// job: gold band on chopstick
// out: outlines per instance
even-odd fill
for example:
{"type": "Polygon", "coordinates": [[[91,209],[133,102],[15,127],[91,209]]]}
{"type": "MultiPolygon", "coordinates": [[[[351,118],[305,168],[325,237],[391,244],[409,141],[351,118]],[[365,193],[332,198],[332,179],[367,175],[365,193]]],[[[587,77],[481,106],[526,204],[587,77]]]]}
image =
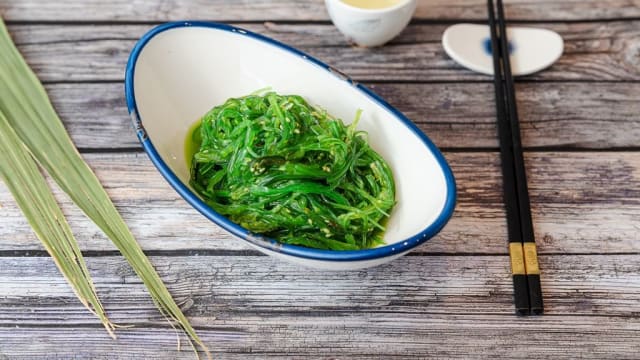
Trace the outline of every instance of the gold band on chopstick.
{"type": "Polygon", "coordinates": [[[539,275],[540,273],[537,256],[536,245],[534,242],[527,242],[523,244],[524,255],[526,274],[529,275],[539,275]]]}
{"type": "Polygon", "coordinates": [[[511,263],[511,267],[512,275],[525,275],[526,273],[522,243],[518,242],[513,242],[509,244],[509,250],[511,263]]]}

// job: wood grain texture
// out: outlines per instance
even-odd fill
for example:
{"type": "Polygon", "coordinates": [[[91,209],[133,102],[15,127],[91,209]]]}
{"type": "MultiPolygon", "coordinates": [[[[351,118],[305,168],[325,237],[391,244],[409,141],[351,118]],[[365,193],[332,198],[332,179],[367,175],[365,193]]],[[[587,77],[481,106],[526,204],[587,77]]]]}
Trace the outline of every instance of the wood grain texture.
{"type": "MultiPolygon", "coordinates": [[[[215,359],[272,359],[281,358],[304,359],[313,358],[330,359],[347,357],[351,359],[411,359],[422,358],[471,359],[501,358],[516,359],[637,359],[637,343],[640,327],[635,319],[608,317],[588,317],[568,315],[530,319],[491,315],[431,315],[419,317],[390,313],[376,316],[313,316],[305,313],[295,317],[275,315],[267,318],[256,316],[237,323],[198,329],[198,333],[213,351],[215,359]]],[[[57,327],[42,327],[0,328],[0,359],[79,359],[194,359],[193,353],[183,344],[182,352],[176,351],[176,334],[170,329],[136,328],[120,331],[118,339],[114,341],[106,336],[103,329],[82,327],[57,327]]]]}
{"type": "MultiPolygon", "coordinates": [[[[427,355],[464,358],[492,354],[510,357],[518,347],[530,350],[517,356],[539,357],[600,358],[604,355],[632,359],[640,331],[640,260],[637,255],[599,256],[541,256],[547,315],[536,318],[518,318],[512,314],[511,287],[507,256],[410,256],[378,268],[348,273],[307,271],[264,257],[151,257],[152,261],[176,298],[186,301],[186,314],[218,357],[311,356],[407,357],[427,355]]],[[[7,356],[40,356],[92,358],[109,353],[110,358],[148,356],[164,358],[175,356],[175,334],[156,312],[141,284],[120,257],[89,258],[88,264],[110,317],[124,324],[136,324],[136,329],[118,331],[119,341],[112,341],[80,305],[48,257],[36,258],[0,258],[0,286],[6,291],[0,297],[0,354],[7,356]]]]}
{"type": "MultiPolygon", "coordinates": [[[[491,81],[488,77],[467,70],[458,65],[446,55],[439,40],[447,25],[419,24],[409,26],[401,36],[385,47],[370,49],[350,47],[332,25],[314,24],[268,24],[241,24],[246,28],[274,38],[296,47],[339,69],[358,81],[491,81]]],[[[124,77],[124,68],[130,51],[138,38],[152,26],[144,25],[100,25],[66,26],[40,25],[11,25],[10,30],[19,48],[41,79],[46,82],[73,81],[121,81],[124,77]]],[[[524,78],[533,81],[596,80],[640,80],[640,21],[565,23],[546,23],[543,27],[556,31],[562,35],[565,41],[565,53],[550,69],[524,78]]]]}
{"type": "MultiPolygon", "coordinates": [[[[232,20],[254,21],[275,20],[329,20],[322,0],[305,1],[285,0],[254,0],[249,2],[230,0],[167,0],[163,1],[141,0],[133,2],[124,0],[114,0],[107,2],[96,0],[67,0],[52,2],[45,0],[0,0],[0,9],[4,11],[4,16],[11,21],[166,21],[182,19],[192,19],[227,21],[232,20]]],[[[509,19],[520,20],[558,20],[634,18],[640,17],[640,2],[635,0],[597,1],[593,0],[577,1],[525,0],[505,0],[505,10],[509,19]]],[[[483,0],[419,0],[415,18],[422,20],[482,20],[486,18],[486,6],[483,0]]]]}
{"type": "MultiPolygon", "coordinates": [[[[84,156],[96,172],[106,189],[139,241],[145,250],[229,250],[244,251],[250,249],[242,242],[234,239],[227,233],[207,220],[188,205],[166,182],[154,168],[144,153],[132,154],[88,154],[84,156]]],[[[459,232],[451,233],[440,241],[431,243],[430,251],[456,251],[503,252],[506,248],[506,241],[501,241],[505,236],[503,212],[498,191],[498,173],[486,170],[497,169],[496,155],[475,156],[471,154],[459,154],[463,163],[458,172],[458,181],[462,187],[460,197],[458,211],[450,226],[459,227],[459,232]],[[463,173],[479,179],[465,186],[463,173]],[[465,250],[469,241],[475,242],[478,248],[465,250]],[[475,166],[485,171],[480,177],[475,171],[475,166]],[[482,216],[483,222],[472,221],[482,216]],[[464,202],[470,202],[465,211],[464,202]]],[[[0,249],[26,251],[42,249],[4,185],[0,185],[0,203],[4,204],[0,211],[0,240],[0,249]]],[[[116,250],[110,241],[70,203],[70,199],[56,190],[56,194],[71,225],[79,240],[83,250],[116,250]]]]}
{"type": "MultiPolygon", "coordinates": [[[[486,314],[514,316],[508,256],[408,256],[377,268],[347,272],[307,270],[263,256],[151,256],[151,260],[171,292],[181,304],[195,326],[208,327],[239,321],[244,317],[287,315],[293,317],[305,313],[317,316],[369,316],[397,314],[398,318],[421,317],[431,314],[486,314]]],[[[551,318],[562,314],[627,317],[640,322],[640,259],[638,255],[547,255],[540,258],[546,312],[551,318]]],[[[0,257],[0,284],[5,291],[0,297],[0,327],[16,326],[77,325],[87,326],[98,325],[95,319],[77,300],[49,257],[0,257]]],[[[98,291],[111,318],[118,323],[145,326],[164,326],[166,320],[158,313],[140,280],[122,257],[104,256],[87,258],[87,262],[98,291]]]]}
{"type": "MultiPolygon", "coordinates": [[[[491,79],[463,69],[446,56],[439,41],[447,25],[465,21],[485,22],[485,0],[420,0],[414,21],[397,39],[380,49],[351,48],[329,21],[322,1],[144,0],[0,0],[0,12],[23,54],[42,80],[72,137],[92,167],[162,277],[202,337],[219,359],[309,358],[388,359],[442,358],[471,359],[503,358],[538,359],[637,359],[640,337],[640,157],[637,150],[640,131],[640,2],[636,0],[586,1],[506,0],[507,17],[524,25],[554,29],[565,38],[565,54],[547,71],[524,78],[517,87],[534,222],[540,260],[546,315],[522,319],[514,316],[498,153],[491,79]],[[345,273],[310,271],[259,254],[200,216],[171,189],[150,163],[133,136],[123,97],[124,66],[133,44],[156,23],[184,19],[227,21],[295,46],[367,84],[406,114],[442,148],[456,176],[459,194],[455,215],[439,235],[401,259],[377,268],[345,273]],[[620,148],[609,153],[583,150],[620,148]]],[[[156,311],[141,283],[108,239],[56,189],[55,193],[87,257],[88,264],[110,317],[135,328],[118,330],[118,340],[112,341],[92,315],[82,307],[31,231],[4,185],[0,183],[0,359],[193,359],[189,346],[176,350],[176,334],[156,311]]]]}
{"type": "MultiPolygon", "coordinates": [[[[524,146],[532,148],[543,146],[574,148],[605,148],[637,146],[640,138],[640,103],[636,100],[640,91],[640,83],[517,83],[517,95],[524,146]]],[[[429,84],[373,83],[368,85],[417,124],[438,146],[448,148],[498,148],[492,84],[476,83],[465,84],[451,83],[429,84]]],[[[139,143],[134,135],[125,105],[123,85],[118,83],[83,83],[79,84],[50,84],[45,87],[77,146],[83,149],[117,149],[139,147],[139,143]]]]}
{"type": "MultiPolygon", "coordinates": [[[[540,253],[640,253],[640,158],[633,152],[595,153],[594,152],[528,153],[526,159],[536,235],[540,253]]],[[[145,250],[201,250],[222,251],[231,250],[246,251],[248,247],[202,217],[174,192],[150,163],[144,153],[132,154],[86,154],[85,158],[94,169],[145,250]]],[[[454,216],[443,232],[423,246],[416,249],[415,253],[506,253],[506,233],[500,181],[498,153],[445,153],[452,167],[458,184],[458,203],[454,216]]],[[[29,251],[42,249],[4,186],[0,190],[0,249],[7,251],[29,251]]],[[[55,192],[84,250],[115,250],[112,244],[61,193],[55,192]]]]}

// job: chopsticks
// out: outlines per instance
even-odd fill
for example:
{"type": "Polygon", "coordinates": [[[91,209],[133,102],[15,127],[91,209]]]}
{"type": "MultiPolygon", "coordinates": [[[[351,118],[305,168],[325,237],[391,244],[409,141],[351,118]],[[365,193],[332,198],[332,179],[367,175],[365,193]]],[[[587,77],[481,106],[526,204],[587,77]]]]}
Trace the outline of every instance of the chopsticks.
{"type": "Polygon", "coordinates": [[[514,290],[514,302],[517,315],[538,315],[543,313],[543,303],[540,282],[540,272],[537,259],[537,254],[528,191],[515,95],[515,91],[509,58],[509,49],[502,0],[497,0],[497,21],[494,10],[493,0],[487,0],[491,38],[491,45],[493,57],[495,94],[503,178],[503,190],[506,210],[509,241],[509,250],[514,290]]]}

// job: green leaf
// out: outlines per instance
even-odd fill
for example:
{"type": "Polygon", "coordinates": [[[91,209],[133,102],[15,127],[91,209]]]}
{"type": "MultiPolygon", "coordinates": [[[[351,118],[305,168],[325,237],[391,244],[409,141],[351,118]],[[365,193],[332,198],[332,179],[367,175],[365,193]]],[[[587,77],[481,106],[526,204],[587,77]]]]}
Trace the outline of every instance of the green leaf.
{"type": "Polygon", "coordinates": [[[81,157],[52,106],[42,85],[24,60],[11,40],[4,23],[0,20],[0,85],[0,111],[4,112],[11,126],[41,166],[47,171],[60,187],[113,242],[145,284],[154,302],[163,315],[177,322],[186,333],[209,354],[206,348],[172,297],[119,214],[93,172],[81,157]]]}
{"type": "Polygon", "coordinates": [[[82,303],[101,320],[108,333],[115,338],[113,331],[115,327],[106,316],[104,309],[97,296],[93,283],[78,245],[42,174],[40,173],[36,163],[9,124],[4,114],[0,111],[0,176],[7,186],[36,234],[82,303]]]}

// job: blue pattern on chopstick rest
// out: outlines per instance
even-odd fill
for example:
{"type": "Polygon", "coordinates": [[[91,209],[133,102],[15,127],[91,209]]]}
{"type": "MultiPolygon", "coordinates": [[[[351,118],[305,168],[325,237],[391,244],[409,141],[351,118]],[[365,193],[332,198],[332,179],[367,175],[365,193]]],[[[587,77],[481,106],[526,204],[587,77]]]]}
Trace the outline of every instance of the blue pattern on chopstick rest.
{"type": "MultiPolygon", "coordinates": [[[[485,38],[483,42],[483,47],[487,55],[492,56],[492,52],[491,39],[489,38],[485,38]]],[[[516,48],[513,42],[509,41],[508,44],[508,50],[510,55],[514,55],[513,54],[516,48]]]]}

